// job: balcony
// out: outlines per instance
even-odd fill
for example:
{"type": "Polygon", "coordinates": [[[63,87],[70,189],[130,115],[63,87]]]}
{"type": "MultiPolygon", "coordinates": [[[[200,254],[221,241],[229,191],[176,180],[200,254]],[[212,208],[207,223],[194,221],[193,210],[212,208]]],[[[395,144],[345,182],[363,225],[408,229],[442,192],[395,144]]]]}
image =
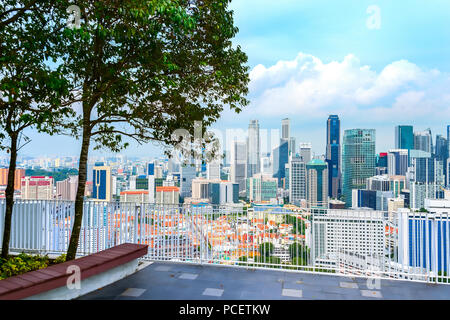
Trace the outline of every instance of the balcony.
{"type": "MultiPolygon", "coordinates": [[[[165,206],[151,204],[113,203],[86,201],[78,251],[79,256],[89,255],[125,243],[148,244],[148,254],[141,259],[150,266],[100,292],[92,293],[84,298],[99,299],[116,296],[127,297],[121,292],[133,287],[153,293],[142,297],[159,299],[172,294],[174,298],[208,298],[198,291],[202,287],[223,290],[223,299],[279,299],[288,298],[359,299],[372,298],[369,293],[386,298],[418,298],[449,297],[449,222],[449,214],[413,213],[399,213],[392,216],[384,212],[348,210],[320,210],[316,212],[293,212],[286,208],[269,207],[247,212],[241,208],[187,205],[165,206]],[[138,287],[140,278],[150,279],[138,287]],[[159,284],[163,286],[158,294],[154,292],[159,284]],[[367,279],[378,284],[366,286],[367,279]],[[187,289],[185,280],[193,280],[187,289]],[[207,279],[216,281],[208,285],[207,279]],[[261,285],[268,289],[258,290],[261,285]],[[377,289],[380,281],[382,290],[377,289]],[[267,288],[281,288],[274,291],[267,288]]],[[[11,253],[61,254],[67,251],[74,214],[74,203],[66,201],[48,201],[20,200],[15,203],[12,222],[11,253]]],[[[3,230],[4,202],[0,202],[0,238],[3,230]]]]}

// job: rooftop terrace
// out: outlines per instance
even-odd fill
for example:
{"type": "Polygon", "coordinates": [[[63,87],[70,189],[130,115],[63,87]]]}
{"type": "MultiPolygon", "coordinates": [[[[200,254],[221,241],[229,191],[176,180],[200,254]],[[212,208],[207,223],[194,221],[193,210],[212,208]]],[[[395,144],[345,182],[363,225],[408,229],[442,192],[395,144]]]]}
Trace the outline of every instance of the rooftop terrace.
{"type": "Polygon", "coordinates": [[[378,300],[382,299],[397,300],[450,300],[450,286],[446,285],[394,280],[381,280],[378,287],[375,282],[369,282],[369,289],[367,278],[350,278],[341,276],[323,275],[307,273],[299,273],[271,270],[252,269],[218,266],[159,262],[155,262],[132,275],[111,285],[81,297],[81,300],[204,300],[287,300],[295,299],[316,300],[378,300]]]}

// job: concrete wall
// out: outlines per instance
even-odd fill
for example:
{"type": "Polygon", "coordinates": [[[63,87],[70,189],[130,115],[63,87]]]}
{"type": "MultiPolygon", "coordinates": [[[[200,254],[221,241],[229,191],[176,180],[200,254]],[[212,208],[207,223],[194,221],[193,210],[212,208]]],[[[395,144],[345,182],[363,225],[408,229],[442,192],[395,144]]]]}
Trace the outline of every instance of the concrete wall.
{"type": "Polygon", "coordinates": [[[61,287],[29,297],[23,300],[69,300],[74,299],[99,289],[124,278],[136,272],[138,265],[138,259],[135,259],[127,263],[109,270],[100,274],[92,276],[81,281],[80,289],[70,289],[66,286],[61,287]]]}

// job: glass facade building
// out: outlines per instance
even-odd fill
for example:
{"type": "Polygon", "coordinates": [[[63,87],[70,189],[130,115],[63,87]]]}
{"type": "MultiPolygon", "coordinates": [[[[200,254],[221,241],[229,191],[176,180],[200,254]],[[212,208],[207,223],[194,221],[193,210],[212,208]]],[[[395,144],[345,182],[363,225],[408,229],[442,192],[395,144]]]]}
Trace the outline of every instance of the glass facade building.
{"type": "Polygon", "coordinates": [[[328,196],[332,198],[339,198],[341,193],[341,162],[340,127],[340,118],[336,115],[330,115],[327,121],[327,138],[326,157],[326,161],[328,164],[328,168],[329,172],[328,177],[328,196]]]}
{"type": "Polygon", "coordinates": [[[344,199],[347,207],[352,207],[352,189],[366,189],[366,180],[375,175],[376,158],[375,147],[375,129],[353,129],[344,131],[343,148],[343,191],[344,199]]]}
{"type": "Polygon", "coordinates": [[[398,149],[405,149],[409,150],[414,149],[414,137],[413,126],[407,125],[400,125],[396,127],[395,132],[395,148],[398,149]]]}

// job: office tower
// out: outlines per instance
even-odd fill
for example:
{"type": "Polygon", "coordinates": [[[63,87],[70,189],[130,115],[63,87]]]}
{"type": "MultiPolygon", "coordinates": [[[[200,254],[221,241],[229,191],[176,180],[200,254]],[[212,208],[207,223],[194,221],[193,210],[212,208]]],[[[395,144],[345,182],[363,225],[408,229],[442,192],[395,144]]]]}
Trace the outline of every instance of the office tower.
{"type": "Polygon", "coordinates": [[[449,187],[450,187],[450,156],[447,160],[446,165],[447,174],[446,181],[446,186],[449,187]]]}
{"type": "Polygon", "coordinates": [[[290,187],[289,190],[289,201],[291,204],[300,205],[301,201],[306,199],[306,164],[300,156],[290,157],[289,167],[290,171],[289,174],[290,181],[289,182],[290,187]]]}
{"type": "Polygon", "coordinates": [[[282,179],[284,179],[286,175],[285,174],[285,166],[287,162],[288,164],[289,158],[288,154],[289,148],[289,144],[287,140],[280,139],[280,145],[273,150],[273,158],[272,162],[273,172],[273,177],[278,179],[278,185],[281,186],[282,184],[282,179]]]}
{"type": "Polygon", "coordinates": [[[209,180],[202,178],[197,178],[193,180],[192,181],[192,198],[197,201],[202,200],[202,201],[206,201],[210,196],[209,191],[209,184],[212,183],[219,183],[222,181],[218,179],[216,180],[209,180]]]}
{"type": "Polygon", "coordinates": [[[248,127],[248,131],[247,154],[247,177],[250,177],[257,173],[261,172],[260,157],[261,159],[260,146],[260,134],[259,129],[260,131],[258,120],[251,120],[248,127]]]}
{"type": "Polygon", "coordinates": [[[219,205],[234,204],[239,203],[239,185],[231,182],[222,182],[218,183],[209,183],[209,196],[210,194],[209,202],[214,205],[219,205]]]}
{"type": "Polygon", "coordinates": [[[290,137],[289,142],[289,156],[297,154],[296,153],[296,141],[295,137],[290,137]]]}
{"type": "Polygon", "coordinates": [[[233,183],[239,184],[239,191],[241,192],[245,191],[246,185],[246,180],[245,182],[247,170],[246,166],[247,164],[247,147],[245,142],[234,141],[232,145],[231,156],[231,179],[233,183]]]}
{"type": "Polygon", "coordinates": [[[387,168],[388,166],[388,153],[380,153],[377,157],[376,166],[380,168],[387,168]]]}
{"type": "Polygon", "coordinates": [[[147,164],[147,175],[148,195],[148,199],[149,203],[155,203],[155,187],[156,189],[155,180],[155,162],[151,162],[147,164]]]}
{"type": "Polygon", "coordinates": [[[78,176],[69,176],[68,178],[62,181],[57,181],[56,184],[56,199],[72,201],[75,201],[77,191],[78,183],[78,176]]]}
{"type": "Polygon", "coordinates": [[[388,191],[390,190],[390,186],[389,179],[388,175],[377,175],[367,179],[367,190],[376,191],[388,191]]]}
{"type": "Polygon", "coordinates": [[[261,159],[261,173],[268,174],[272,174],[273,172],[271,160],[271,157],[269,153],[267,156],[263,156],[261,159]]]}
{"type": "Polygon", "coordinates": [[[270,175],[264,174],[256,174],[252,177],[247,179],[247,200],[250,202],[258,202],[269,201],[277,197],[277,192],[278,180],[270,175]]]}
{"type": "Polygon", "coordinates": [[[290,119],[287,118],[282,120],[282,135],[281,139],[287,141],[289,141],[290,137],[290,119]]]}
{"type": "Polygon", "coordinates": [[[282,183],[281,188],[285,189],[283,190],[288,190],[289,188],[289,170],[290,172],[289,166],[289,162],[285,164],[285,177],[286,178],[282,179],[282,183]]]}
{"type": "MultiPolygon", "coordinates": [[[[14,189],[16,190],[20,190],[21,188],[21,179],[26,176],[25,175],[25,169],[16,169],[15,171],[14,184],[14,189]]],[[[6,186],[8,182],[8,176],[9,168],[0,168],[0,186],[6,186]]]]}
{"type": "Polygon", "coordinates": [[[215,161],[206,164],[206,177],[208,180],[221,179],[221,166],[220,162],[217,161],[213,162],[215,161]]]}
{"type": "Polygon", "coordinates": [[[173,186],[159,186],[161,187],[156,187],[156,198],[155,200],[156,204],[161,205],[177,205],[181,202],[179,202],[180,194],[180,188],[173,186]]]}
{"type": "Polygon", "coordinates": [[[53,177],[35,176],[30,177],[26,176],[27,177],[22,177],[21,182],[21,195],[22,199],[29,200],[49,200],[53,199],[53,184],[54,182],[53,177]]]}
{"type": "Polygon", "coordinates": [[[312,160],[312,147],[311,143],[300,143],[299,148],[299,154],[300,156],[306,164],[312,160]]]}
{"type": "Polygon", "coordinates": [[[315,159],[306,164],[307,179],[306,177],[307,193],[307,201],[309,207],[318,207],[327,208],[328,204],[328,176],[329,172],[327,163],[322,160],[315,159]]]}
{"type": "Polygon", "coordinates": [[[446,164],[448,157],[449,159],[448,146],[448,142],[446,138],[445,138],[441,135],[437,135],[436,138],[435,152],[436,158],[437,159],[443,163],[444,167],[444,175],[447,176],[447,168],[446,164]]]}
{"type": "Polygon", "coordinates": [[[414,149],[416,150],[420,150],[431,153],[434,153],[433,146],[431,130],[427,128],[427,130],[420,132],[415,132],[414,135],[414,149]]]}
{"type": "Polygon", "coordinates": [[[93,188],[92,199],[99,201],[104,201],[108,202],[112,201],[112,185],[111,166],[106,166],[101,162],[95,164],[93,168],[93,188]]]}
{"type": "Polygon", "coordinates": [[[399,125],[401,126],[396,126],[395,131],[395,148],[398,149],[405,149],[410,150],[414,149],[414,137],[413,126],[407,125],[399,125]]]}
{"type": "Polygon", "coordinates": [[[409,174],[410,180],[415,182],[426,183],[435,183],[444,186],[445,180],[443,174],[443,163],[434,156],[427,152],[422,151],[418,150],[414,150],[410,151],[411,165],[409,169],[409,174]]]}
{"type": "Polygon", "coordinates": [[[410,153],[411,161],[411,165],[408,171],[408,181],[410,193],[410,207],[417,210],[423,208],[425,199],[436,199],[440,197],[442,192],[441,188],[445,185],[445,179],[443,173],[443,163],[437,160],[436,157],[427,152],[418,150],[412,150],[410,153]]]}
{"type": "Polygon", "coordinates": [[[340,133],[340,118],[336,115],[330,115],[327,121],[327,133],[326,156],[326,161],[328,164],[329,176],[328,189],[328,196],[332,198],[336,199],[340,197],[341,189],[341,156],[340,133]]]}
{"type": "Polygon", "coordinates": [[[181,198],[185,198],[192,197],[192,182],[196,177],[196,167],[190,164],[185,164],[181,166],[180,181],[180,194],[181,198]]]}
{"type": "Polygon", "coordinates": [[[393,149],[388,152],[388,175],[391,176],[399,175],[403,176],[406,175],[407,169],[408,171],[409,155],[409,151],[405,149],[393,149]]]}
{"type": "Polygon", "coordinates": [[[366,180],[375,175],[375,162],[376,158],[375,149],[375,129],[353,129],[344,131],[343,148],[343,193],[347,207],[352,207],[352,189],[364,189],[366,186],[366,180]]]}

